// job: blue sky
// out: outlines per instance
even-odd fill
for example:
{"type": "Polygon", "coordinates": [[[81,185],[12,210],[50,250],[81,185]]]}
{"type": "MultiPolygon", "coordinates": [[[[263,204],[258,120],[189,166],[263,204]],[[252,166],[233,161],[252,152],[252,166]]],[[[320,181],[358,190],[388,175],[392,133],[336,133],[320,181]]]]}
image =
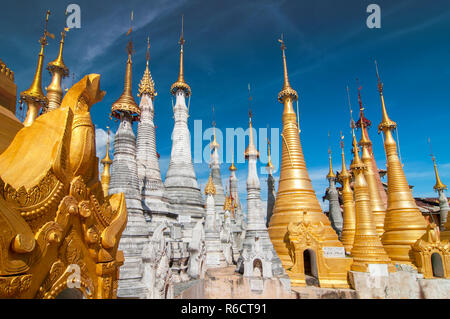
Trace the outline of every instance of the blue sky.
{"type": "MultiPolygon", "coordinates": [[[[427,138],[431,138],[443,183],[450,183],[450,150],[447,146],[449,136],[447,126],[450,121],[449,103],[450,49],[448,34],[450,27],[450,5],[447,0],[434,0],[433,5],[423,0],[373,1],[352,0],[340,1],[327,0],[309,1],[237,1],[131,0],[127,1],[77,1],[81,8],[81,29],[72,29],[67,35],[64,56],[65,62],[77,80],[88,73],[101,73],[101,87],[108,93],[103,100],[92,108],[92,117],[97,129],[98,157],[104,156],[106,129],[111,104],[120,96],[123,84],[130,13],[134,9],[133,93],[137,94],[137,87],[145,68],[146,37],[151,37],[151,71],[158,94],[155,101],[157,133],[157,149],[160,154],[163,179],[169,162],[173,121],[169,88],[178,76],[180,16],[184,13],[185,29],[185,78],[192,89],[189,124],[192,132],[195,119],[203,119],[203,128],[207,128],[212,120],[211,108],[215,105],[217,129],[248,127],[248,82],[252,87],[253,126],[257,128],[281,128],[282,105],[276,101],[282,85],[282,68],[281,51],[277,40],[282,32],[287,46],[286,52],[291,85],[299,92],[301,140],[308,169],[320,202],[327,185],[325,177],[328,169],[328,130],[331,135],[334,169],[340,169],[339,130],[345,134],[347,160],[350,161],[350,132],[346,85],[350,86],[351,100],[355,115],[358,110],[355,78],[359,77],[366,116],[374,123],[368,133],[374,144],[374,154],[380,169],[386,165],[381,137],[375,128],[381,120],[380,104],[373,60],[377,59],[384,84],[389,117],[398,123],[401,154],[407,179],[414,187],[414,196],[433,196],[434,175],[427,138]],[[366,8],[372,2],[381,6],[381,29],[369,29],[366,25],[366,8]]],[[[54,59],[58,51],[59,34],[65,23],[64,10],[73,1],[4,2],[0,16],[1,59],[15,72],[19,92],[29,87],[35,68],[45,11],[51,9],[49,31],[57,36],[45,49],[45,64],[54,59]]],[[[240,163],[238,167],[241,197],[245,197],[246,164],[240,163]]],[[[195,164],[200,184],[204,187],[208,172],[207,164],[195,164]]],[[[262,198],[266,199],[265,176],[261,174],[262,198]]],[[[50,75],[45,71],[43,79],[44,87],[50,82],[50,75]]],[[[228,177],[228,164],[223,164],[222,177],[228,177]]],[[[111,122],[114,131],[119,124],[111,122]]]]}

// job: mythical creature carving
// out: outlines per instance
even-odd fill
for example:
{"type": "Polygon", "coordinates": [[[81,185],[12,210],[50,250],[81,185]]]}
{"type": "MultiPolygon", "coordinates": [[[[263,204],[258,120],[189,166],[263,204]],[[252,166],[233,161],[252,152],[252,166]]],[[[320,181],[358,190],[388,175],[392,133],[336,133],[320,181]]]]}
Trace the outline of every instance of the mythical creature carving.
{"type": "Polygon", "coordinates": [[[95,154],[95,132],[89,112],[92,105],[102,100],[105,93],[100,90],[100,75],[90,74],[77,83],[67,92],[60,107],[38,117],[31,126],[22,128],[0,158],[0,298],[54,298],[66,288],[76,288],[87,298],[116,298],[119,265],[123,265],[123,253],[117,250],[120,237],[126,225],[127,215],[124,195],[120,194],[104,197],[98,175],[98,159],[95,154]]]}

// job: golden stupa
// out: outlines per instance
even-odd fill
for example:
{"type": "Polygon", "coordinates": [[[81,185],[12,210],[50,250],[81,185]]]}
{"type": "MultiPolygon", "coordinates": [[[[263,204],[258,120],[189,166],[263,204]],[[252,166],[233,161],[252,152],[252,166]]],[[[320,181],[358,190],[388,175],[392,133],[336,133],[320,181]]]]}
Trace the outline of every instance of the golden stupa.
{"type": "Polygon", "coordinates": [[[279,103],[284,103],[282,141],[282,152],[279,185],[273,212],[268,229],[272,243],[285,269],[292,269],[289,273],[292,285],[305,285],[305,280],[302,257],[305,250],[310,249],[317,255],[318,275],[321,286],[347,286],[347,272],[349,258],[325,258],[323,251],[323,247],[343,247],[336,233],[332,228],[329,220],[322,210],[312,186],[306,167],[300,141],[296,114],[293,108],[293,102],[298,99],[297,92],[290,86],[286,64],[285,47],[282,38],[280,41],[283,54],[284,86],[278,96],[279,103]],[[304,236],[310,236],[314,237],[314,243],[301,241],[304,236]],[[315,245],[309,247],[308,243],[315,245]]]}
{"type": "Polygon", "coordinates": [[[61,82],[63,78],[69,76],[69,70],[65,64],[63,60],[63,53],[64,39],[66,34],[65,31],[69,29],[65,29],[61,32],[61,36],[59,52],[57,58],[53,61],[49,62],[47,68],[52,76],[52,80],[49,86],[46,88],[48,101],[48,105],[46,111],[49,111],[59,107],[62,101],[63,91],[61,86],[61,82]]]}
{"type": "Polygon", "coordinates": [[[23,124],[26,127],[30,126],[38,116],[41,108],[45,108],[48,104],[48,100],[44,93],[42,89],[42,75],[44,60],[44,47],[48,44],[47,39],[47,35],[49,34],[47,30],[48,19],[51,11],[47,11],[45,24],[44,33],[40,40],[41,47],[38,60],[38,64],[36,70],[32,83],[28,90],[24,91],[20,94],[20,103],[24,102],[27,103],[27,114],[23,124]]]}
{"type": "Polygon", "coordinates": [[[339,175],[339,179],[342,186],[343,210],[343,227],[341,235],[341,240],[344,246],[347,253],[350,253],[353,246],[356,226],[356,218],[354,198],[352,189],[350,185],[351,175],[347,169],[345,159],[343,138],[341,135],[342,162],[342,169],[339,175]]]}
{"type": "Polygon", "coordinates": [[[355,201],[356,221],[356,227],[353,247],[350,254],[353,258],[353,263],[351,267],[352,271],[368,272],[369,264],[384,264],[388,265],[388,270],[392,272],[396,270],[395,269],[385,250],[377,233],[374,216],[371,209],[371,200],[369,194],[369,187],[366,181],[364,171],[368,169],[366,164],[361,161],[357,144],[354,142],[354,158],[351,167],[355,177],[354,186],[355,201]]]}
{"type": "MultiPolygon", "coordinates": [[[[385,206],[381,197],[378,185],[378,181],[381,183],[378,172],[373,169],[376,165],[372,164],[375,162],[372,150],[372,143],[368,137],[366,127],[364,122],[364,118],[362,115],[361,120],[361,138],[358,144],[362,147],[362,152],[361,159],[366,167],[364,171],[364,176],[367,183],[370,197],[370,203],[371,209],[376,227],[377,232],[380,237],[384,232],[384,221],[386,213],[385,206]]],[[[359,93],[359,99],[361,110],[362,106],[360,91],[359,93]]]]}
{"type": "Polygon", "coordinates": [[[381,99],[382,111],[383,116],[382,121],[379,126],[379,131],[383,131],[385,136],[384,144],[387,161],[388,191],[388,205],[386,213],[384,228],[386,230],[382,236],[382,242],[389,256],[393,262],[400,263],[411,264],[414,260],[411,250],[412,245],[425,233],[427,225],[426,221],[417,206],[408,185],[397,151],[397,145],[393,137],[392,132],[398,125],[388,117],[383,95],[383,85],[378,75],[378,87],[381,99]]]}
{"type": "Polygon", "coordinates": [[[103,171],[101,177],[101,181],[103,192],[105,197],[108,196],[109,186],[110,181],[111,177],[110,172],[110,166],[112,165],[112,161],[109,154],[110,141],[109,140],[109,135],[110,131],[108,126],[107,129],[107,144],[105,157],[101,160],[101,164],[103,165],[103,171]]]}

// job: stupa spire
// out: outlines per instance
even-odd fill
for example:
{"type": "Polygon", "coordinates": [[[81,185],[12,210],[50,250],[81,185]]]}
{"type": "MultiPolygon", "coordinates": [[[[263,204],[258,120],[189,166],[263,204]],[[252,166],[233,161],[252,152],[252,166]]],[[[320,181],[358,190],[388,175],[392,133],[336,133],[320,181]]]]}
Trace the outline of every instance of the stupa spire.
{"type": "Polygon", "coordinates": [[[109,138],[110,130],[109,125],[107,128],[107,139],[106,152],[105,156],[101,161],[102,166],[103,164],[103,171],[101,177],[101,182],[104,195],[104,196],[108,196],[109,187],[109,183],[111,178],[110,173],[110,167],[112,163],[112,161],[109,154],[110,142],[109,138]]]}
{"type": "MultiPolygon", "coordinates": [[[[118,100],[115,101],[112,105],[111,112],[113,117],[120,118],[122,113],[126,113],[135,121],[139,119],[141,111],[133,97],[132,90],[132,61],[131,57],[134,51],[131,37],[127,46],[128,57],[126,65],[125,79],[124,84],[124,88],[122,93],[118,100]]],[[[132,25],[127,33],[127,35],[130,35],[132,31],[132,25]]]]}
{"type": "Polygon", "coordinates": [[[385,232],[382,237],[382,242],[389,256],[393,262],[404,263],[411,264],[413,261],[411,250],[412,245],[426,232],[427,224],[423,216],[417,206],[411,192],[402,167],[397,151],[397,145],[393,137],[392,131],[396,128],[397,124],[390,119],[387,113],[383,95],[383,85],[380,79],[377,66],[378,87],[381,99],[383,118],[379,126],[379,130],[384,132],[385,137],[384,144],[387,161],[388,189],[388,202],[384,227],[385,232]]]}
{"type": "Polygon", "coordinates": [[[364,172],[367,168],[365,164],[361,161],[357,144],[355,142],[354,147],[354,159],[351,168],[355,176],[354,188],[355,193],[356,228],[353,246],[351,253],[353,259],[353,263],[351,267],[353,271],[367,272],[370,264],[386,264],[389,271],[393,272],[395,270],[385,250],[377,233],[375,224],[370,205],[369,188],[364,176],[364,172]]]}
{"type": "MultiPolygon", "coordinates": [[[[331,147],[329,144],[328,154],[329,152],[329,171],[326,177],[328,179],[335,179],[336,177],[335,173],[333,171],[332,162],[331,151],[331,147]]],[[[330,137],[330,132],[328,132],[328,137],[330,137]]]]}
{"type": "Polygon", "coordinates": [[[356,223],[356,217],[354,200],[353,196],[353,192],[350,186],[351,175],[347,169],[346,164],[344,148],[344,137],[341,131],[341,143],[342,169],[339,175],[340,181],[342,185],[343,209],[343,226],[341,236],[341,240],[344,246],[347,253],[350,253],[353,246],[355,233],[356,223]]]}
{"type": "MultiPolygon", "coordinates": [[[[332,228],[329,220],[322,210],[311,183],[307,170],[300,139],[297,122],[297,117],[293,107],[293,103],[298,97],[297,92],[290,87],[289,82],[285,82],[283,89],[278,96],[279,103],[283,103],[284,107],[282,119],[283,123],[282,138],[282,148],[279,183],[278,189],[272,216],[269,225],[269,234],[275,249],[285,268],[289,268],[293,265],[293,261],[290,256],[285,242],[285,238],[287,231],[287,226],[292,222],[297,223],[303,220],[307,222],[319,224],[321,222],[324,226],[324,230],[321,238],[326,246],[343,247],[339,241],[336,233],[332,228]]],[[[284,39],[280,39],[281,47],[283,54],[283,65],[286,81],[287,73],[284,39]]]]}
{"type": "Polygon", "coordinates": [[[246,159],[253,155],[257,158],[259,158],[259,152],[256,148],[254,144],[253,134],[252,121],[251,101],[250,86],[250,84],[248,84],[249,96],[249,143],[247,148],[245,151],[244,155],[246,159]]]}
{"type": "Polygon", "coordinates": [[[374,171],[372,162],[373,158],[372,152],[370,150],[371,143],[366,134],[366,130],[365,123],[362,119],[361,124],[361,138],[359,144],[362,148],[362,160],[366,167],[363,172],[368,186],[370,198],[370,204],[374,219],[378,235],[381,236],[384,231],[384,223],[386,212],[384,205],[377,186],[377,182],[376,175],[378,172],[374,171]]]}
{"type": "Polygon", "coordinates": [[[436,179],[436,183],[433,188],[439,195],[440,217],[440,229],[443,230],[446,228],[445,225],[447,222],[448,217],[448,213],[450,209],[447,196],[445,194],[445,190],[447,190],[447,186],[442,182],[439,175],[435,157],[432,150],[430,138],[428,141],[430,145],[431,155],[434,167],[435,175],[436,179]]]}
{"type": "Polygon", "coordinates": [[[191,94],[191,90],[190,86],[186,83],[184,77],[183,52],[184,42],[185,44],[184,35],[184,17],[182,14],[181,23],[181,30],[179,43],[180,45],[180,54],[179,73],[178,80],[174,83],[172,85],[170,90],[172,95],[175,95],[178,90],[182,89],[187,97],[191,94]]]}
{"type": "Polygon", "coordinates": [[[287,66],[285,53],[286,47],[283,38],[283,34],[281,34],[281,38],[277,41],[280,42],[282,51],[283,63],[283,67],[284,81],[283,88],[280,92],[278,96],[278,99],[280,103],[285,103],[283,102],[286,97],[289,97],[294,101],[298,99],[298,95],[296,91],[292,88],[289,82],[287,66]]]}
{"type": "Polygon", "coordinates": [[[157,96],[157,92],[155,90],[155,84],[150,73],[149,68],[149,64],[150,56],[149,52],[150,46],[150,41],[148,36],[147,41],[147,47],[146,64],[146,68],[144,72],[144,74],[139,85],[138,93],[138,97],[140,97],[144,94],[148,94],[152,99],[157,96]]]}
{"type": "Polygon", "coordinates": [[[24,127],[30,126],[38,116],[40,108],[45,108],[48,104],[48,100],[44,93],[42,89],[42,75],[44,60],[44,47],[48,44],[47,40],[47,36],[54,38],[53,34],[49,33],[47,30],[48,21],[50,13],[50,10],[47,10],[45,23],[43,35],[40,39],[40,43],[41,47],[39,55],[38,62],[33,80],[31,86],[25,91],[21,92],[20,97],[20,102],[26,102],[28,108],[26,117],[23,123],[24,127]]]}
{"type": "Polygon", "coordinates": [[[64,40],[67,32],[70,28],[65,27],[61,33],[61,37],[59,51],[57,58],[51,62],[48,63],[47,68],[52,76],[52,80],[50,84],[47,88],[47,97],[49,102],[48,104],[47,111],[55,109],[59,107],[62,101],[63,91],[61,85],[61,80],[69,75],[69,70],[65,64],[63,60],[63,52],[64,40]]]}
{"type": "MultiPolygon", "coordinates": [[[[270,141],[271,140],[267,139],[268,153],[268,162],[266,166],[267,169],[270,170],[268,169],[272,170],[274,167],[271,160],[271,152],[270,141]]],[[[270,172],[271,174],[271,171],[270,172]]]]}

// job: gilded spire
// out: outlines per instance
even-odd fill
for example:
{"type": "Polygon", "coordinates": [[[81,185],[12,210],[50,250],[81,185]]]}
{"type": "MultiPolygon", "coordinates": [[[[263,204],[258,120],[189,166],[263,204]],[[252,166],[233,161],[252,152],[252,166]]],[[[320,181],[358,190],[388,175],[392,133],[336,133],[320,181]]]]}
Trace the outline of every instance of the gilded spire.
{"type": "Polygon", "coordinates": [[[281,135],[282,139],[282,143],[279,184],[273,210],[273,214],[270,220],[268,229],[271,241],[278,256],[281,260],[284,268],[288,269],[293,266],[294,262],[286,245],[287,228],[290,223],[298,223],[303,220],[306,223],[322,225],[323,229],[320,240],[327,246],[339,247],[343,247],[342,243],[338,240],[338,236],[331,226],[330,220],[323,212],[313,188],[307,169],[300,139],[297,116],[292,103],[298,98],[297,93],[291,88],[287,79],[286,57],[284,53],[285,47],[282,38],[279,42],[282,44],[285,79],[284,87],[278,96],[279,100],[284,106],[282,118],[283,126],[281,135]]]}
{"type": "Polygon", "coordinates": [[[237,169],[234,164],[234,156],[232,153],[232,162],[229,168],[230,171],[232,172],[237,170],[237,169]]]}
{"type": "Polygon", "coordinates": [[[147,45],[146,66],[146,70],[145,68],[144,74],[139,85],[138,93],[138,97],[140,97],[144,94],[148,94],[152,99],[156,96],[157,96],[157,92],[155,90],[155,85],[149,70],[149,62],[150,56],[149,51],[150,45],[149,36],[147,39],[147,45]]]}
{"type": "Polygon", "coordinates": [[[216,189],[213,182],[211,173],[211,169],[210,167],[209,174],[209,178],[205,187],[205,194],[208,195],[216,195],[216,189]]]}
{"type": "MultiPolygon", "coordinates": [[[[329,171],[326,177],[328,179],[335,179],[336,177],[335,173],[333,171],[332,163],[331,150],[331,146],[329,146],[329,151],[328,149],[329,157],[329,171]]],[[[328,137],[330,137],[330,133],[328,131],[328,137]]]]}
{"type": "Polygon", "coordinates": [[[183,29],[184,19],[182,14],[182,16],[181,33],[179,42],[180,46],[180,56],[179,73],[178,80],[174,83],[172,85],[170,91],[172,95],[175,95],[178,90],[182,90],[184,91],[186,96],[189,96],[191,93],[191,89],[189,85],[185,82],[184,77],[183,56],[183,48],[185,41],[183,35],[183,29]]]}
{"type": "Polygon", "coordinates": [[[103,165],[103,171],[101,177],[101,182],[104,195],[104,196],[108,196],[109,186],[110,181],[111,177],[110,174],[110,167],[112,163],[112,161],[109,154],[109,148],[110,144],[109,139],[109,133],[110,131],[108,126],[107,128],[107,144],[105,157],[101,160],[101,164],[103,165]]]}
{"type": "Polygon", "coordinates": [[[34,77],[31,85],[28,90],[24,91],[20,94],[20,102],[26,102],[28,106],[28,109],[26,117],[24,121],[24,126],[30,126],[34,121],[38,115],[40,107],[44,107],[48,104],[48,100],[44,93],[42,89],[42,75],[44,59],[44,47],[48,44],[47,39],[47,34],[51,37],[54,36],[47,31],[48,20],[51,11],[47,10],[44,31],[43,35],[40,39],[41,48],[39,54],[38,63],[34,77]]]}
{"type": "Polygon", "coordinates": [[[213,140],[210,144],[211,149],[216,150],[214,149],[218,149],[220,145],[217,143],[215,131],[215,115],[214,106],[212,107],[213,113],[213,140]]]}
{"type": "Polygon", "coordinates": [[[378,90],[380,94],[382,107],[382,121],[379,125],[378,129],[381,131],[388,130],[392,130],[396,128],[397,124],[389,118],[386,108],[383,93],[383,84],[381,81],[378,70],[377,62],[375,61],[376,70],[377,74],[378,82],[378,90]]]}
{"type": "Polygon", "coordinates": [[[48,104],[47,111],[55,109],[59,107],[62,101],[63,91],[61,86],[61,82],[63,78],[69,76],[69,70],[64,63],[63,58],[63,52],[64,40],[66,33],[69,29],[65,28],[61,33],[61,37],[60,44],[59,53],[57,57],[54,61],[48,63],[47,68],[52,76],[52,80],[49,86],[46,88],[47,92],[48,104]]]}
{"type": "Polygon", "coordinates": [[[278,95],[278,99],[280,103],[284,103],[284,99],[288,97],[289,97],[294,101],[298,99],[298,95],[296,91],[290,86],[288,75],[286,59],[285,52],[286,47],[283,38],[283,33],[278,41],[281,43],[282,54],[283,60],[284,82],[283,88],[278,95]]]}
{"type": "Polygon", "coordinates": [[[254,144],[253,138],[252,119],[252,114],[250,105],[251,101],[250,88],[250,84],[248,85],[249,91],[249,143],[247,148],[245,151],[244,155],[247,160],[249,157],[250,156],[256,156],[258,159],[259,157],[259,152],[256,148],[254,144]]]}
{"type": "Polygon", "coordinates": [[[380,195],[375,174],[378,174],[378,172],[374,171],[372,162],[373,158],[370,150],[371,144],[370,140],[367,138],[366,133],[365,121],[361,120],[361,138],[359,144],[362,148],[362,160],[366,167],[364,171],[364,176],[368,185],[368,187],[370,198],[370,204],[377,232],[380,237],[384,231],[384,223],[386,212],[384,204],[380,195]]]}
{"type": "Polygon", "coordinates": [[[432,154],[432,158],[435,172],[436,182],[435,186],[433,187],[435,191],[444,190],[448,189],[446,188],[448,187],[444,184],[442,182],[439,175],[436,163],[435,157],[432,154]]]}
{"type": "Polygon", "coordinates": [[[372,143],[369,138],[368,138],[366,129],[367,127],[367,121],[369,120],[365,119],[365,118],[363,113],[364,109],[362,105],[361,94],[361,87],[358,87],[358,97],[360,108],[360,118],[356,125],[361,127],[361,138],[359,144],[361,146],[367,146],[371,147],[372,143]]]}
{"type": "Polygon", "coordinates": [[[353,195],[353,192],[350,186],[350,181],[351,175],[347,169],[346,164],[344,148],[344,138],[341,131],[341,138],[342,162],[342,169],[339,175],[340,181],[342,185],[343,211],[343,227],[341,235],[341,240],[344,246],[347,253],[350,253],[353,246],[355,233],[356,223],[355,207],[353,195]]]}
{"type": "Polygon", "coordinates": [[[353,263],[351,269],[355,271],[367,272],[370,264],[387,264],[390,272],[396,271],[395,270],[385,250],[377,233],[375,224],[370,204],[370,198],[368,185],[364,176],[364,171],[368,168],[360,159],[358,150],[358,146],[354,143],[354,158],[352,167],[355,177],[354,187],[356,219],[356,227],[353,247],[351,251],[351,255],[353,259],[353,263]]]}
{"type": "MultiPolygon", "coordinates": [[[[133,97],[132,92],[132,63],[131,56],[133,52],[133,43],[131,38],[127,45],[128,57],[126,67],[125,80],[124,85],[124,89],[121,95],[118,100],[112,104],[111,112],[113,117],[120,118],[120,113],[127,113],[131,115],[134,120],[138,120],[141,111],[133,97]]],[[[127,33],[127,35],[131,34],[132,26],[127,33]]]]}
{"type": "Polygon", "coordinates": [[[413,197],[404,173],[397,151],[397,145],[393,137],[392,130],[396,129],[396,123],[389,119],[386,109],[383,96],[383,86],[379,76],[377,67],[378,86],[382,104],[383,118],[379,126],[379,130],[383,130],[385,136],[384,143],[387,161],[388,189],[388,202],[382,239],[382,242],[389,256],[394,262],[411,264],[414,261],[411,252],[411,247],[426,231],[427,224],[423,216],[417,206],[413,197]]]}
{"type": "Polygon", "coordinates": [[[267,169],[272,169],[274,167],[271,161],[271,154],[270,141],[271,140],[267,139],[268,151],[268,162],[266,166],[267,169]]]}
{"type": "Polygon", "coordinates": [[[54,73],[56,71],[61,70],[61,73],[63,78],[68,76],[69,74],[69,70],[65,64],[63,60],[63,52],[64,40],[66,35],[66,31],[68,31],[68,28],[64,28],[64,29],[61,33],[61,37],[59,51],[58,55],[56,59],[48,63],[47,68],[50,73],[54,73]]]}

